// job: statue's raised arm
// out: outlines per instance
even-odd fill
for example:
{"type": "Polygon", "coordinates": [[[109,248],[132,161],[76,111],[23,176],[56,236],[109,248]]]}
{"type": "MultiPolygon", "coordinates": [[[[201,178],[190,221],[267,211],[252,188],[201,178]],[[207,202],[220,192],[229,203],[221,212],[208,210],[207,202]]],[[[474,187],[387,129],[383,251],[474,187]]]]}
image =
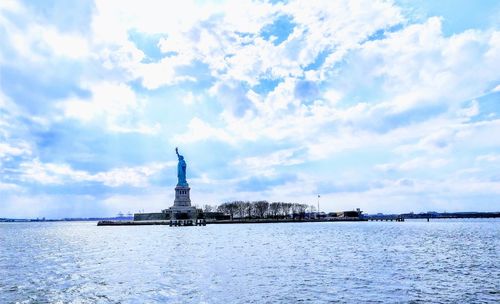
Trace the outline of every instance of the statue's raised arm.
{"type": "Polygon", "coordinates": [[[178,148],[177,146],[175,149],[175,151],[176,153],[179,158],[178,148]]]}

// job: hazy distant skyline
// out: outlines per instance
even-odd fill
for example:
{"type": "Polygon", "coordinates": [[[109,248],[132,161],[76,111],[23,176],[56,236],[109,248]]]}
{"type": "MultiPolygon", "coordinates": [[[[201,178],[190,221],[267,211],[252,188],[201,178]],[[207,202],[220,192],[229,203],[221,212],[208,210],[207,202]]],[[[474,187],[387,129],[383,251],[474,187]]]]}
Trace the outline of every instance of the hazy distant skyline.
{"type": "Polygon", "coordinates": [[[193,205],[217,204],[230,200],[266,200],[316,204],[319,193],[321,210],[330,211],[360,208],[366,212],[475,211],[500,211],[500,4],[496,1],[191,1],[6,1],[0,1],[0,217],[65,217],[108,216],[120,212],[155,211],[172,206],[176,181],[176,145],[187,160],[187,174],[193,205]]]}

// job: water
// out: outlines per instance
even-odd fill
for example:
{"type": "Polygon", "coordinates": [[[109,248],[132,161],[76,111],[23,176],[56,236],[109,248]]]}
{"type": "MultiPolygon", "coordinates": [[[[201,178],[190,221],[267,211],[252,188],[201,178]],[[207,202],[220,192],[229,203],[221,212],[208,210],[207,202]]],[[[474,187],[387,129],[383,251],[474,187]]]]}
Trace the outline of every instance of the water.
{"type": "Polygon", "coordinates": [[[112,227],[99,227],[90,222],[30,223],[0,223],[0,303],[230,303],[293,303],[297,302],[318,303],[496,303],[500,302],[500,220],[495,220],[432,221],[383,222],[258,224],[238,225],[211,225],[203,227],[134,226],[112,227]]]}

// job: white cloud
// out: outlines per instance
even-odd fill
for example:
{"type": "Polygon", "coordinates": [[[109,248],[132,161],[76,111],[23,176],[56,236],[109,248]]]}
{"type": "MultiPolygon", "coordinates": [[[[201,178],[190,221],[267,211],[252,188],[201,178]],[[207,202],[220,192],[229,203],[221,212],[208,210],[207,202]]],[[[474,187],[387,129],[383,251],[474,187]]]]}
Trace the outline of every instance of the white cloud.
{"type": "Polygon", "coordinates": [[[59,106],[63,108],[66,117],[73,118],[86,122],[91,120],[101,115],[105,115],[109,117],[110,120],[114,121],[120,116],[126,114],[131,109],[137,107],[137,102],[135,94],[127,85],[110,83],[100,83],[94,85],[90,88],[92,92],[92,99],[88,101],[86,100],[75,99],[62,102],[59,106]]]}
{"type": "MultiPolygon", "coordinates": [[[[0,14],[0,26],[2,26],[6,34],[5,39],[6,44],[14,49],[15,59],[24,62],[47,62],[55,58],[59,57],[63,59],[83,59],[91,56],[91,49],[89,41],[83,36],[73,33],[64,33],[52,26],[45,24],[41,24],[40,21],[33,17],[30,12],[23,7],[18,2],[10,1],[6,1],[7,8],[4,7],[0,12],[5,9],[10,12],[10,17],[6,17],[7,15],[0,14]],[[19,22],[23,23],[22,27],[19,26],[19,22]]],[[[11,64],[12,57],[7,57],[0,51],[0,63],[5,64],[11,64]]]]}
{"type": "Polygon", "coordinates": [[[42,163],[37,158],[29,162],[25,162],[20,164],[19,172],[21,173],[20,180],[27,182],[34,182],[46,185],[63,185],[71,182],[75,183],[84,182],[98,182],[110,187],[128,186],[139,187],[144,187],[148,186],[149,177],[158,173],[165,168],[174,166],[176,162],[160,163],[153,163],[143,166],[114,168],[108,171],[100,172],[93,174],[83,170],[75,170],[69,164],[42,163]]]}
{"type": "Polygon", "coordinates": [[[441,30],[441,20],[436,17],[428,19],[425,23],[411,25],[398,32],[392,33],[386,39],[369,42],[362,46],[359,57],[354,58],[363,66],[369,68],[363,70],[364,75],[358,75],[372,81],[383,76],[385,90],[394,94],[394,99],[400,106],[413,107],[418,103],[429,102],[451,103],[464,101],[482,95],[498,76],[494,71],[499,67],[500,54],[494,52],[500,47],[498,39],[499,32],[490,32],[468,31],[449,37],[443,37],[441,30]],[[402,98],[408,94],[418,94],[416,98],[402,98]]]}
{"type": "MultiPolygon", "coordinates": [[[[373,137],[384,137],[373,133],[399,128],[414,128],[420,124],[430,124],[430,126],[419,126],[422,132],[417,136],[411,134],[411,130],[404,131],[410,138],[421,139],[421,147],[442,149],[446,146],[445,139],[439,144],[436,136],[452,136],[438,133],[479,113],[478,103],[474,100],[469,107],[463,108],[461,103],[481,95],[496,78],[495,69],[481,69],[482,66],[498,65],[493,60],[496,56],[492,50],[496,49],[496,32],[485,32],[471,31],[445,38],[441,32],[441,19],[432,17],[426,23],[410,25],[400,31],[386,34],[388,38],[362,43],[352,50],[351,60],[330,77],[332,83],[339,81],[345,84],[344,75],[354,85],[372,85],[382,79],[385,98],[381,103],[377,100],[340,107],[342,102],[353,103],[348,99],[350,88],[337,85],[331,87],[320,97],[324,102],[314,100],[307,104],[296,97],[295,92],[298,81],[288,71],[284,80],[271,92],[265,96],[260,96],[251,91],[237,93],[217,89],[224,80],[212,88],[211,93],[224,102],[225,110],[221,116],[225,124],[224,128],[225,134],[237,134],[236,141],[250,141],[266,138],[298,142],[307,145],[322,141],[329,145],[322,151],[336,151],[342,146],[363,147],[363,140],[357,140],[362,136],[368,142],[374,142],[373,137]],[[351,73],[359,67],[362,74],[351,73]],[[437,130],[438,135],[429,135],[431,131],[437,130]],[[471,64],[477,68],[470,69],[471,64]]],[[[237,65],[247,65],[246,59],[231,58],[235,63],[231,65],[225,77],[242,80],[252,85],[259,76],[258,70],[267,71],[269,67],[249,68],[248,78],[237,65]]],[[[259,65],[266,57],[266,48],[275,47],[257,39],[254,45],[250,44],[235,55],[245,54],[245,58],[256,58],[249,61],[259,65]],[[246,53],[253,47],[259,52],[246,53]]],[[[279,67],[282,56],[274,54],[269,61],[271,67],[279,67]]],[[[392,144],[410,142],[402,138],[392,140],[381,139],[392,144]]],[[[288,41],[277,47],[284,47],[288,41]]],[[[328,70],[326,62],[323,69],[328,70]]]]}
{"type": "Polygon", "coordinates": [[[31,148],[31,146],[27,143],[23,141],[15,143],[1,143],[0,141],[0,159],[3,158],[9,158],[13,156],[28,155],[32,153],[31,148]]]}
{"type": "Polygon", "coordinates": [[[436,158],[419,157],[398,163],[389,163],[376,165],[375,169],[383,171],[394,171],[392,170],[403,171],[424,170],[440,168],[450,163],[451,159],[440,158],[436,158]]]}
{"type": "Polygon", "coordinates": [[[67,118],[76,119],[84,123],[88,123],[92,121],[103,121],[106,128],[111,132],[126,133],[133,132],[147,134],[154,134],[158,132],[160,127],[158,123],[153,125],[148,125],[142,121],[140,116],[143,105],[134,92],[130,87],[124,84],[103,82],[103,83],[94,84],[89,87],[93,97],[88,100],[73,98],[59,102],[57,107],[62,110],[64,117],[60,117],[59,119],[67,118]]]}
{"type": "Polygon", "coordinates": [[[178,83],[178,82],[187,81],[195,82],[197,80],[192,77],[186,76],[178,76],[175,69],[180,66],[189,64],[191,60],[177,56],[173,56],[172,58],[166,58],[157,63],[139,64],[132,70],[133,75],[138,78],[142,78],[142,85],[148,89],[156,89],[163,85],[170,85],[178,83]]]}
{"type": "Polygon", "coordinates": [[[238,158],[231,163],[238,168],[242,172],[249,175],[257,175],[262,176],[267,175],[271,175],[275,173],[275,167],[280,166],[288,166],[302,163],[305,161],[304,157],[299,157],[296,155],[299,149],[294,148],[288,149],[281,150],[262,156],[249,157],[243,158],[238,158]]]}
{"type": "Polygon", "coordinates": [[[184,134],[176,135],[173,140],[174,142],[185,143],[190,143],[199,141],[210,140],[217,140],[225,142],[232,144],[236,141],[236,138],[226,132],[225,130],[213,127],[199,118],[195,117],[189,123],[187,132],[184,134]]]}
{"type": "Polygon", "coordinates": [[[500,161],[500,154],[490,153],[491,154],[486,154],[480,155],[476,157],[476,161],[481,162],[496,162],[500,161]]]}
{"type": "MultiPolygon", "coordinates": [[[[446,199],[464,200],[475,195],[494,196],[498,188],[495,164],[500,141],[493,135],[498,133],[500,121],[482,102],[485,94],[499,91],[500,33],[497,29],[469,30],[449,36],[443,35],[441,17],[408,21],[393,1],[292,1],[274,4],[249,1],[217,2],[103,1],[97,0],[92,12],[90,28],[77,34],[42,22],[36,11],[26,9],[17,1],[0,2],[0,25],[5,33],[0,58],[6,77],[19,77],[23,90],[10,86],[2,89],[16,100],[8,100],[0,91],[0,168],[6,172],[12,170],[24,181],[49,185],[92,182],[104,184],[118,191],[120,186],[151,187],[147,181],[163,167],[153,162],[144,166],[127,166],[94,173],[74,169],[75,165],[58,163],[52,152],[64,150],[55,128],[63,128],[68,119],[82,122],[71,126],[86,131],[88,127],[115,133],[170,134],[169,124],[186,124],[184,134],[173,136],[172,141],[189,145],[199,141],[218,140],[242,149],[250,145],[265,146],[266,156],[248,149],[244,157],[235,153],[227,158],[239,171],[220,178],[209,169],[192,180],[204,189],[199,196],[216,200],[218,195],[239,196],[270,195],[269,199],[289,198],[308,201],[321,182],[334,179],[331,174],[315,177],[299,171],[296,180],[259,192],[237,191],[238,185],[251,174],[273,178],[302,162],[321,163],[334,171],[339,162],[365,156],[366,169],[355,168],[339,173],[347,188],[352,184],[369,186],[356,192],[326,194],[332,209],[359,204],[366,207],[383,205],[382,201],[391,201],[392,206],[446,206],[446,199]],[[69,69],[75,72],[73,83],[52,85],[53,78],[43,76],[24,82],[33,68],[51,72],[55,66],[57,75],[69,69]],[[278,44],[276,31],[267,41],[261,33],[283,16],[294,25],[289,36],[278,44]],[[29,107],[30,94],[46,93],[48,102],[41,113],[29,107]],[[169,111],[171,106],[180,107],[182,115],[174,117],[156,111],[169,111]],[[430,168],[437,174],[428,180],[421,177],[422,168],[430,168]],[[457,190],[457,197],[447,193],[458,185],[465,188],[470,181],[470,188],[457,190]],[[458,173],[452,177],[454,184],[445,180],[450,169],[458,173]],[[223,195],[215,192],[220,184],[227,190],[223,195]],[[393,180],[377,180],[381,177],[393,176],[393,180]],[[83,97],[82,91],[90,92],[90,98],[83,97]],[[146,90],[136,89],[139,82],[146,90]],[[168,100],[168,106],[158,100],[168,100]]],[[[117,195],[108,201],[110,209],[118,210],[122,199],[132,207],[139,202],[134,197],[117,195]]],[[[11,191],[13,174],[0,181],[0,191],[11,191]]],[[[52,198],[47,198],[47,206],[52,206],[52,198]]],[[[153,140],[150,135],[140,140],[153,140]]]]}
{"type": "Polygon", "coordinates": [[[196,103],[198,103],[202,101],[202,96],[200,95],[195,95],[191,92],[189,92],[182,98],[182,102],[186,105],[190,106],[196,103]]]}
{"type": "Polygon", "coordinates": [[[52,28],[48,28],[34,35],[40,35],[41,39],[49,46],[56,56],[60,56],[69,58],[73,59],[82,58],[90,55],[89,52],[89,46],[86,40],[82,37],[78,36],[74,34],[62,34],[52,28]]]}
{"type": "Polygon", "coordinates": [[[138,53],[128,40],[128,31],[132,29],[145,34],[163,34],[158,40],[158,45],[163,52],[175,52],[159,62],[144,64],[139,56],[127,56],[118,61],[106,61],[108,65],[114,62],[116,67],[123,67],[135,77],[143,78],[143,85],[151,89],[185,80],[176,71],[177,67],[198,60],[208,64],[212,74],[223,81],[231,79],[256,84],[262,75],[267,74],[277,77],[301,77],[304,73],[302,68],[313,62],[319,53],[326,50],[334,51],[327,61],[327,65],[332,65],[346,54],[347,50],[354,48],[371,33],[398,23],[403,20],[398,7],[382,1],[361,1],[354,3],[324,2],[319,1],[272,5],[264,2],[239,1],[237,5],[231,2],[196,4],[191,1],[183,1],[182,5],[177,4],[173,7],[166,3],[153,2],[149,4],[120,1],[118,5],[112,1],[97,1],[93,23],[93,30],[96,44],[114,45],[113,49],[126,47],[134,53],[138,53]],[[266,41],[259,36],[263,26],[270,24],[279,16],[290,16],[297,26],[286,42],[275,46],[272,41],[266,41]]]}
{"type": "Polygon", "coordinates": [[[480,112],[479,105],[478,101],[474,99],[473,101],[472,99],[470,106],[465,108],[462,108],[457,111],[457,116],[462,117],[463,117],[467,120],[479,114],[480,112]]]}
{"type": "Polygon", "coordinates": [[[136,187],[144,187],[148,185],[148,181],[149,177],[159,172],[165,168],[173,166],[176,162],[172,162],[168,163],[155,163],[144,166],[125,168],[118,168],[105,172],[100,172],[92,176],[87,180],[101,182],[105,185],[112,187],[114,187],[126,185],[130,185],[136,187]]]}
{"type": "Polygon", "coordinates": [[[0,181],[0,191],[5,192],[12,192],[10,191],[18,192],[23,190],[23,188],[18,185],[14,183],[5,183],[0,181]]]}

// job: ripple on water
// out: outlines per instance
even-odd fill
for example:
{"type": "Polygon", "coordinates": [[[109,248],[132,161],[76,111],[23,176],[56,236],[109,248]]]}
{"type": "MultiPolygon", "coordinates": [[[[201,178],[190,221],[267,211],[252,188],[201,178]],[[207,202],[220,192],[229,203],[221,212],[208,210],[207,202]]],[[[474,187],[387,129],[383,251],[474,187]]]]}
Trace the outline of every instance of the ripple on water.
{"type": "Polygon", "coordinates": [[[145,302],[200,303],[279,303],[302,302],[329,303],[421,303],[435,302],[446,303],[494,303],[500,301],[499,238],[500,220],[476,220],[472,221],[441,221],[429,222],[409,221],[402,223],[341,223],[218,225],[180,229],[161,226],[127,227],[98,227],[93,223],[0,223],[0,303],[141,303],[145,302]]]}

